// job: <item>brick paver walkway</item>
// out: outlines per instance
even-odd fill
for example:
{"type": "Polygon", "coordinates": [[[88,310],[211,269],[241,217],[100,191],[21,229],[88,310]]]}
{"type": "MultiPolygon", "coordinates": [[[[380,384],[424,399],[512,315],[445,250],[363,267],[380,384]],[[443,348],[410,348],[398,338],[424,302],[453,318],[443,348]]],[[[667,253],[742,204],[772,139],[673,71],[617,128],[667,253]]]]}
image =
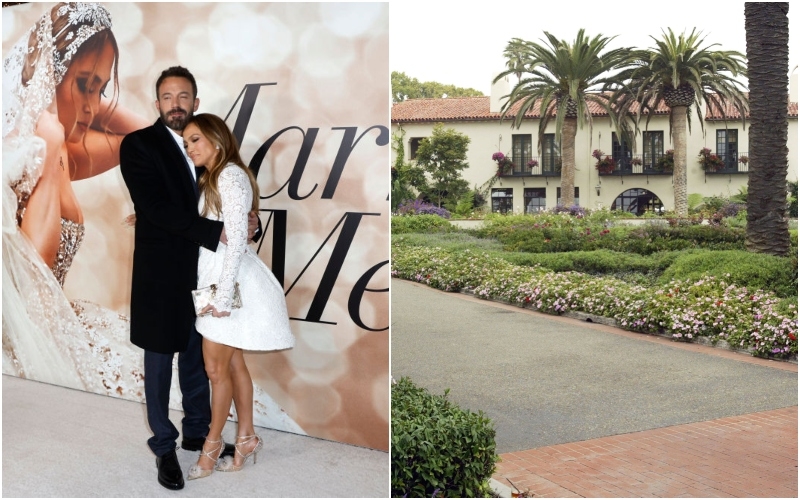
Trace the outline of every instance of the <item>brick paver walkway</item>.
{"type": "Polygon", "coordinates": [[[543,497],[798,497],[798,406],[583,441],[502,454],[494,478],[508,486],[507,477],[519,489],[543,497]]]}

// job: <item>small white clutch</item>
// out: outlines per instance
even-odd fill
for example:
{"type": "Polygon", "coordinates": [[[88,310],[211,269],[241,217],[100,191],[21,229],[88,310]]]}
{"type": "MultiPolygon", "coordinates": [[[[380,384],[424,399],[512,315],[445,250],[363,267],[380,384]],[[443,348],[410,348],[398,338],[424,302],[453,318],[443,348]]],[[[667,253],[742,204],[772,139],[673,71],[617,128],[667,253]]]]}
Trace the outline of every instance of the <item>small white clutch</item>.
{"type": "MultiPolygon", "coordinates": [[[[211,303],[215,296],[217,288],[217,284],[212,284],[212,285],[192,291],[192,295],[196,314],[199,316],[211,314],[210,310],[202,314],[200,313],[205,307],[211,303]]],[[[238,281],[234,287],[234,294],[232,304],[232,309],[241,308],[242,304],[238,281]]]]}

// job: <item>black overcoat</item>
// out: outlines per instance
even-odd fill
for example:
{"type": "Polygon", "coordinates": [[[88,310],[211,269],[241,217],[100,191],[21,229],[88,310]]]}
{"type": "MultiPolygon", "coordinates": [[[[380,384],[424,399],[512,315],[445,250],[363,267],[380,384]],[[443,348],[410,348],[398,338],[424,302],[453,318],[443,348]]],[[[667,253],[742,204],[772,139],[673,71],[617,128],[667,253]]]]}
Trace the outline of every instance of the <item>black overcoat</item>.
{"type": "Polygon", "coordinates": [[[195,318],[191,291],[196,288],[199,246],[216,250],[224,223],[199,217],[197,192],[185,157],[165,125],[159,120],[153,125],[127,135],[120,146],[120,169],[134,205],[136,217],[131,300],[131,342],[138,347],[159,353],[172,353],[185,351],[195,318]]]}

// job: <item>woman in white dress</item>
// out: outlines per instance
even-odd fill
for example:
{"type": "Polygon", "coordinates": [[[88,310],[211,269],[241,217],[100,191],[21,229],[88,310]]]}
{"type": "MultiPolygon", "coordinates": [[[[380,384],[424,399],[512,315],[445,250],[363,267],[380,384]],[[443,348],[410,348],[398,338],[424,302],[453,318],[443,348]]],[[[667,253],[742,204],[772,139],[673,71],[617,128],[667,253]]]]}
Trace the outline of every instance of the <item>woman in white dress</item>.
{"type": "Polygon", "coordinates": [[[290,328],[283,289],[269,269],[247,243],[248,212],[258,209],[258,187],[254,176],[241,160],[236,140],[222,119],[212,114],[197,114],[187,124],[182,134],[187,153],[195,165],[207,168],[199,180],[201,216],[223,220],[227,237],[227,246],[221,243],[216,252],[201,248],[198,264],[198,289],[216,284],[216,293],[210,304],[202,310],[196,321],[196,329],[203,337],[203,353],[206,370],[212,385],[212,417],[210,429],[198,462],[189,469],[188,480],[209,476],[214,469],[222,471],[239,471],[251,455],[255,459],[263,441],[254,431],[252,381],[243,356],[243,350],[266,351],[293,348],[295,340],[290,328]],[[241,397],[235,401],[238,424],[235,455],[216,463],[224,445],[221,434],[229,413],[234,393],[241,397]],[[233,308],[234,290],[237,284],[241,294],[241,308],[233,308]]]}

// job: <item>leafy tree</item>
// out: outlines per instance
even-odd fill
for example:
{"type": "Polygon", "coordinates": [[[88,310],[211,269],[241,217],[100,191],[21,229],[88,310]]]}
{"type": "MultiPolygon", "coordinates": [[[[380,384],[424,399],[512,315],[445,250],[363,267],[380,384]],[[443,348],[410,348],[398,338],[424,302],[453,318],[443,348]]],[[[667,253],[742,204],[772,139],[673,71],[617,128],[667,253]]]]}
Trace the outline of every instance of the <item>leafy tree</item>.
{"type": "Polygon", "coordinates": [[[688,215],[687,192],[687,130],[692,104],[703,127],[703,103],[714,111],[725,117],[730,115],[730,105],[741,115],[743,126],[748,107],[747,98],[735,78],[747,68],[742,54],[735,51],[714,50],[715,44],[702,46],[704,40],[699,32],[692,31],[688,36],[684,33],[676,38],[672,30],[668,28],[660,40],[652,36],[657,46],[633,52],[633,66],[618,75],[626,81],[626,85],[616,89],[612,96],[619,118],[635,114],[637,126],[642,115],[646,114],[648,124],[655,109],[663,103],[670,108],[670,131],[674,146],[674,173],[675,211],[682,216],[688,215]]]}
{"type": "Polygon", "coordinates": [[[789,201],[788,205],[789,217],[798,218],[798,182],[789,182],[789,201]]]}
{"type": "Polygon", "coordinates": [[[509,75],[517,75],[519,79],[502,108],[503,119],[515,109],[515,116],[512,127],[519,128],[526,114],[538,107],[540,117],[539,126],[539,145],[540,153],[546,127],[554,116],[556,129],[556,141],[561,144],[562,165],[561,180],[562,199],[565,206],[574,205],[575,153],[575,138],[578,126],[582,127],[588,123],[591,131],[592,117],[589,107],[592,102],[598,104],[607,110],[612,118],[613,126],[619,130],[623,129],[624,122],[618,122],[611,110],[607,94],[598,91],[603,87],[621,83],[613,72],[627,65],[630,49],[625,48],[610,50],[601,54],[613,38],[604,37],[600,35],[590,39],[581,28],[573,42],[559,40],[548,32],[544,32],[547,40],[540,44],[515,38],[508,43],[504,53],[507,60],[507,69],[495,78],[495,82],[509,75]]]}
{"type": "Polygon", "coordinates": [[[789,41],[788,2],[745,2],[745,22],[750,93],[749,172],[747,206],[746,247],[749,251],[782,256],[788,254],[791,248],[786,213],[787,204],[788,138],[788,63],[789,41]]]}
{"type": "Polygon", "coordinates": [[[433,129],[432,134],[421,141],[417,150],[416,160],[418,165],[423,169],[430,178],[428,185],[422,192],[431,200],[435,200],[440,208],[446,201],[457,205],[457,200],[469,189],[467,181],[462,178],[461,172],[468,167],[466,157],[470,138],[466,135],[458,132],[452,128],[445,129],[442,124],[436,124],[433,129]]]}
{"type": "Polygon", "coordinates": [[[391,78],[392,98],[394,103],[402,102],[407,99],[428,98],[457,97],[478,97],[483,96],[483,92],[470,88],[464,88],[443,84],[436,82],[419,82],[416,78],[412,78],[401,72],[391,72],[391,78]]]}
{"type": "Polygon", "coordinates": [[[427,187],[427,182],[423,169],[411,163],[405,162],[405,150],[404,146],[405,132],[401,127],[392,137],[392,147],[395,152],[395,161],[392,167],[391,172],[392,187],[391,190],[391,208],[393,212],[397,210],[397,205],[406,200],[415,199],[417,195],[415,191],[420,191],[427,187]]]}

